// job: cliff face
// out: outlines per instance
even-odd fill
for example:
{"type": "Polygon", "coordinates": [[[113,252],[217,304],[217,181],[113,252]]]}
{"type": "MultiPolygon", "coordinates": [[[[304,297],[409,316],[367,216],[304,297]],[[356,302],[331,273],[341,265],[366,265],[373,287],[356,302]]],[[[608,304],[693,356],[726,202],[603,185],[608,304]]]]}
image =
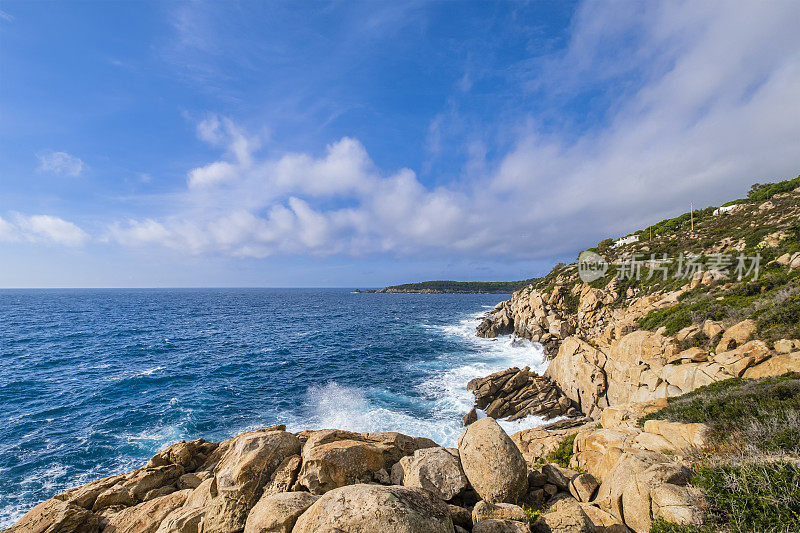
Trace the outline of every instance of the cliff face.
{"type": "Polygon", "coordinates": [[[683,227],[614,249],[602,242],[595,251],[605,255],[610,266],[606,277],[587,284],[579,279],[577,263],[556,266],[550,274],[519,291],[488,313],[476,332],[485,338],[508,333],[542,343],[552,359],[546,374],[586,415],[598,418],[603,408],[678,396],[712,382],[733,377],[763,377],[800,369],[800,190],[775,195],[767,201],[743,203],[723,215],[696,215],[693,230],[683,227]],[[740,280],[735,269],[742,260],[750,268],[756,257],[759,264],[740,280]],[[692,253],[698,266],[690,276],[679,276],[692,253]],[[637,280],[632,274],[637,256],[641,276],[637,280]]]}

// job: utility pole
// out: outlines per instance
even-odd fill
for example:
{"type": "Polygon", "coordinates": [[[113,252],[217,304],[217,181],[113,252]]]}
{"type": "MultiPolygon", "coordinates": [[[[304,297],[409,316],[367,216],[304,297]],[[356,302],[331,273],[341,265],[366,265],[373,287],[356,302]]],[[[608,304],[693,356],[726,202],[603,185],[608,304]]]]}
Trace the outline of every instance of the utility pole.
{"type": "Polygon", "coordinates": [[[694,231],[693,220],[693,202],[690,202],[690,213],[691,225],[691,229],[692,233],[694,231]]]}

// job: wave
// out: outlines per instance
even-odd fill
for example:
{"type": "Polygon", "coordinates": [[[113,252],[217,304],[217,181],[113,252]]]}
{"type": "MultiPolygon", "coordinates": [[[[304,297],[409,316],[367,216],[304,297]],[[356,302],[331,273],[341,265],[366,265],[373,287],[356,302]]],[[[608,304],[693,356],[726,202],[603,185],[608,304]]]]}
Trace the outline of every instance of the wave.
{"type": "MultiPolygon", "coordinates": [[[[474,397],[466,388],[468,382],[472,379],[514,366],[529,366],[540,374],[548,367],[544,351],[540,344],[509,336],[487,339],[476,337],[475,331],[480,319],[471,316],[447,325],[422,326],[458,341],[456,350],[441,354],[436,361],[412,364],[408,370],[410,375],[421,375],[422,379],[406,393],[401,394],[378,388],[366,388],[342,384],[332,381],[309,388],[299,417],[288,424],[291,430],[334,428],[358,432],[396,431],[410,435],[427,437],[444,446],[456,446],[463,429],[461,419],[474,406],[474,397]]],[[[531,416],[512,422],[498,421],[508,434],[544,425],[544,419],[538,416],[531,416]]]]}

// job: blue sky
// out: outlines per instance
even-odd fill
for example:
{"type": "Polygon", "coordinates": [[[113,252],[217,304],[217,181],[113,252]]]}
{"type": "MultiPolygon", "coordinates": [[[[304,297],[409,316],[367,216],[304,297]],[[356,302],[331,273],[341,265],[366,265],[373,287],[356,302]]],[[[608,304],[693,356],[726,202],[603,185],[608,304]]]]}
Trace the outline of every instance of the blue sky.
{"type": "Polygon", "coordinates": [[[554,261],[568,259],[605,237],[617,237],[695,205],[715,205],[744,194],[751,183],[794,177],[800,170],[800,32],[800,3],[788,2],[215,2],[0,2],[0,287],[137,286],[374,286],[426,279],[521,279],[545,273],[554,261]]]}

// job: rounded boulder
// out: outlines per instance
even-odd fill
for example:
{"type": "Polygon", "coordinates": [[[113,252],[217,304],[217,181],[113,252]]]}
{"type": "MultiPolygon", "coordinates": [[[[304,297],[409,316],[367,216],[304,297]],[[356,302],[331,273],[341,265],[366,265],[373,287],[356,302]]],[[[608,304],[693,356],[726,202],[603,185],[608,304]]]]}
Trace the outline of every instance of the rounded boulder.
{"type": "Polygon", "coordinates": [[[483,500],[493,503],[516,503],[525,495],[528,486],[527,465],[519,449],[494,419],[487,417],[479,420],[468,426],[459,440],[458,447],[462,467],[471,485],[483,500]]]}

